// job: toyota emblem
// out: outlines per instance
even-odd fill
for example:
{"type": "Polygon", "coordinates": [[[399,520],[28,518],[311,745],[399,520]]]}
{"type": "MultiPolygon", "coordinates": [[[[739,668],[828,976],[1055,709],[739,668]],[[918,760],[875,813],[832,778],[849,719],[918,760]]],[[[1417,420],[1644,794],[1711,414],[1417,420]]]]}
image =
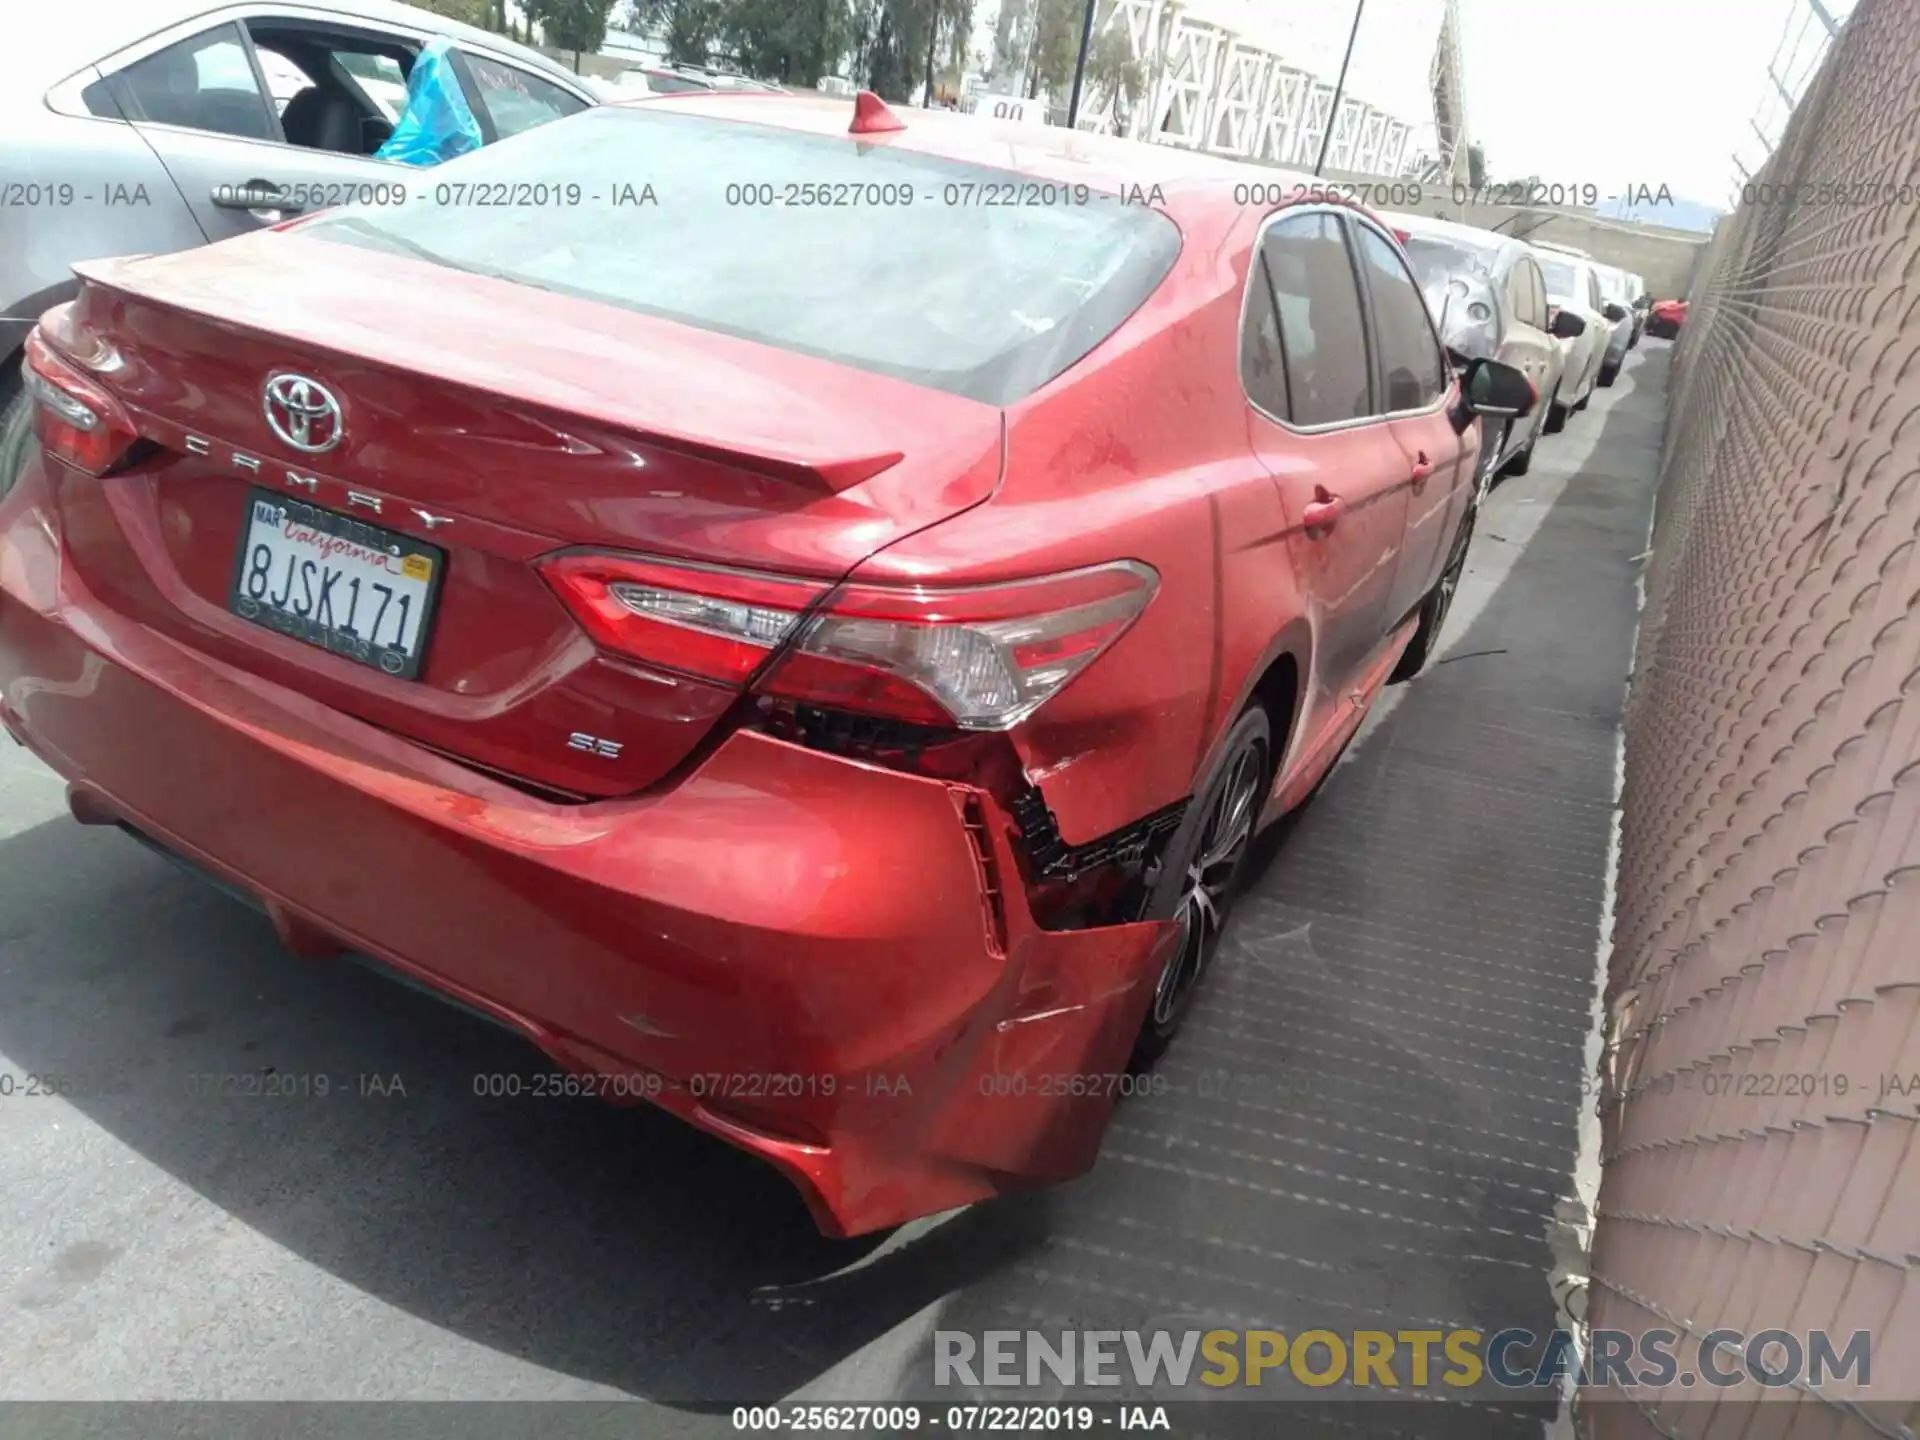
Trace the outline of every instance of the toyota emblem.
{"type": "Polygon", "coordinates": [[[270,379],[264,388],[262,405],[264,417],[276,436],[289,446],[304,453],[315,454],[329,451],[338,444],[343,435],[343,418],[339,402],[326,387],[304,375],[284,373],[270,379]]]}

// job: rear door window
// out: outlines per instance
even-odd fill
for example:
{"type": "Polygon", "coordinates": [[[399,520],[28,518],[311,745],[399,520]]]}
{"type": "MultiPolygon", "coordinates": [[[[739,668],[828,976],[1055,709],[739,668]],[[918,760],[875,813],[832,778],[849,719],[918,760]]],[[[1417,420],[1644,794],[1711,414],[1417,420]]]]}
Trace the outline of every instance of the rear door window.
{"type": "Polygon", "coordinates": [[[344,50],[336,50],[332,57],[335,64],[379,111],[388,124],[396,124],[404,111],[408,97],[406,75],[398,61],[389,54],[344,50]]]}
{"type": "Polygon", "coordinates": [[[1357,279],[1343,226],[1335,214],[1323,211],[1284,216],[1266,230],[1259,250],[1274,290],[1291,400],[1291,423],[1303,429],[1350,422],[1373,414],[1369,357],[1357,279]]]}
{"type": "Polygon", "coordinates": [[[588,108],[586,102],[558,85],[505,62],[469,51],[462,56],[475,98],[494,132],[492,139],[504,139],[588,108]]]}
{"type": "Polygon", "coordinates": [[[1246,307],[1242,319],[1240,365],[1243,384],[1249,399],[1263,412],[1284,423],[1292,420],[1292,409],[1287,389],[1287,371],[1274,295],[1263,256],[1258,249],[1252,254],[1246,307]]]}
{"type": "Polygon", "coordinates": [[[1355,223],[1354,228],[1370,297],[1385,393],[1384,408],[1389,414],[1423,410],[1438,402],[1446,387],[1446,366],[1425,304],[1403,260],[1384,236],[1367,224],[1355,223]]]}
{"type": "Polygon", "coordinates": [[[119,71],[109,82],[115,100],[128,119],[256,140],[277,139],[274,121],[244,40],[237,26],[229,23],[169,46],[119,71]]]}
{"type": "Polygon", "coordinates": [[[1577,272],[1570,262],[1549,256],[1539,262],[1542,270],[1549,296],[1559,296],[1575,304],[1581,303],[1577,272]]]}
{"type": "Polygon", "coordinates": [[[1518,323],[1531,324],[1531,294],[1530,285],[1523,263],[1516,262],[1508,273],[1504,287],[1505,304],[1510,317],[1518,323]]]}

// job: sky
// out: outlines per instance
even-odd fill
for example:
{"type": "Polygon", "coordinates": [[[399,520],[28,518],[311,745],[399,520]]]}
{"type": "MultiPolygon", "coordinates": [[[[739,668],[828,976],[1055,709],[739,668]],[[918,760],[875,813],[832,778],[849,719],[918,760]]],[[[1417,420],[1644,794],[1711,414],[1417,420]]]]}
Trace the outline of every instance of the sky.
{"type": "MultiPolygon", "coordinates": [[[[1766,72],[1790,20],[1806,11],[1805,0],[1460,0],[1468,133],[1482,145],[1491,179],[1540,177],[1543,182],[1598,186],[1601,196],[1621,193],[1622,186],[1666,186],[1677,197],[1725,208],[1737,178],[1731,154],[1751,155],[1758,147],[1749,123],[1771,89],[1766,72]],[[1586,71],[1583,91],[1567,82],[1575,66],[1586,71]]],[[[1406,0],[1368,0],[1360,43],[1376,5],[1387,12],[1406,0]]]]}

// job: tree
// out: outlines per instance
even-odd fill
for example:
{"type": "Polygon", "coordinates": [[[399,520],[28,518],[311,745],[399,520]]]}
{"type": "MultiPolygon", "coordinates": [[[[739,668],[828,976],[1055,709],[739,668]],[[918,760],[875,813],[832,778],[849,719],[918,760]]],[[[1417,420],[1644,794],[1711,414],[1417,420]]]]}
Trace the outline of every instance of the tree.
{"type": "Polygon", "coordinates": [[[628,0],[628,25],[637,30],[665,33],[670,63],[701,65],[709,63],[724,17],[722,0],[628,0]]]}
{"type": "Polygon", "coordinates": [[[1003,81],[1007,76],[1019,73],[1024,62],[1025,42],[1030,0],[1003,0],[996,17],[992,52],[987,67],[988,78],[995,82],[1003,81]]]}
{"type": "Polygon", "coordinates": [[[853,42],[855,18],[844,0],[728,0],[720,12],[716,30],[720,39],[732,51],[744,73],[810,88],[830,72],[853,42]]]}
{"type": "Polygon", "coordinates": [[[964,65],[966,44],[971,31],[973,0],[881,0],[864,66],[870,88],[889,101],[909,102],[923,85],[931,46],[937,72],[954,74],[964,65]],[[938,30],[934,32],[936,10],[938,30]]]}
{"type": "Polygon", "coordinates": [[[1032,98],[1044,91],[1050,96],[1062,95],[1070,88],[1077,59],[1086,0],[1038,0],[1033,9],[1031,42],[1028,53],[1026,94],[1032,98]]]}
{"type": "Polygon", "coordinates": [[[609,0],[523,0],[530,22],[538,23],[546,45],[573,52],[575,73],[579,72],[581,54],[598,52],[604,41],[607,27],[609,0]]]}
{"type": "Polygon", "coordinates": [[[504,29],[504,24],[496,24],[497,10],[496,0],[410,0],[413,4],[434,14],[483,29],[496,30],[504,29]]]}
{"type": "Polygon", "coordinates": [[[1468,178],[1470,187],[1475,190],[1481,189],[1487,184],[1484,151],[1480,144],[1474,143],[1468,146],[1468,178]]]}
{"type": "MultiPolygon", "coordinates": [[[[1090,92],[1121,99],[1128,108],[1141,102],[1146,89],[1146,76],[1134,56],[1123,28],[1110,23],[1113,5],[1111,0],[1101,8],[1104,13],[1096,15],[1096,27],[1087,62],[1086,81],[1090,92]]],[[[1083,99],[1083,114],[1087,107],[1083,99]]]]}

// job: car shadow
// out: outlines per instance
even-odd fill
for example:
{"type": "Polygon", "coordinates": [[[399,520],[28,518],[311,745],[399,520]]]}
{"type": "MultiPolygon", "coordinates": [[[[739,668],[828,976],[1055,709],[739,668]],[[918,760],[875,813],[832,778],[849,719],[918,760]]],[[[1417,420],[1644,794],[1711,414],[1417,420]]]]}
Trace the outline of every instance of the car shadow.
{"type": "Polygon", "coordinates": [[[1045,1232],[1038,1208],[1026,1197],[970,1210],[914,1239],[826,1240],[776,1171],[652,1107],[620,1108],[592,1098],[530,1097],[549,1065],[526,1041],[349,961],[301,961],[284,952],[266,919],[114,831],[81,827],[63,816],[0,842],[0,1046],[15,1076],[50,1076],[89,1120],[237,1220],[353,1287],[503,1354],[652,1400],[692,1409],[770,1400],[794,1390],[925,1306],[1014,1260],[1045,1232]],[[516,1099],[475,1094],[514,1086],[516,1099]]]}

